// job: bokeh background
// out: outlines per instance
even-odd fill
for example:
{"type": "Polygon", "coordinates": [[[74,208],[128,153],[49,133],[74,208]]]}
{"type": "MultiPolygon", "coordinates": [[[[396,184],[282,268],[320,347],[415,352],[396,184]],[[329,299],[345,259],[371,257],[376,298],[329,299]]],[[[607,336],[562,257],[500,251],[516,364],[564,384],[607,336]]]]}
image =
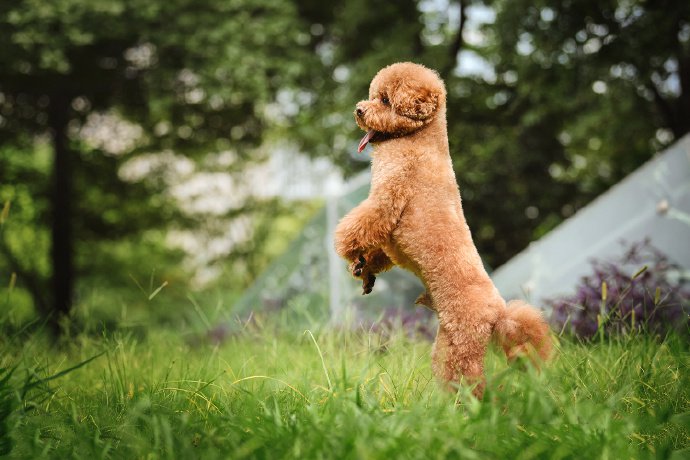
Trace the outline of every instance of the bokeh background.
{"type": "Polygon", "coordinates": [[[450,146],[467,216],[480,252],[489,268],[501,265],[690,130],[690,3],[685,0],[648,1],[536,0],[461,1],[168,0],[13,0],[0,3],[0,279],[6,299],[4,328],[47,323],[57,330],[97,323],[102,328],[143,326],[148,321],[213,328],[208,309],[231,315],[235,304],[274,259],[287,251],[294,238],[310,238],[308,222],[322,211],[327,197],[368,167],[367,157],[355,154],[360,133],[350,116],[356,102],[366,97],[369,81],[379,68],[396,61],[410,60],[436,68],[447,83],[450,146]]]}

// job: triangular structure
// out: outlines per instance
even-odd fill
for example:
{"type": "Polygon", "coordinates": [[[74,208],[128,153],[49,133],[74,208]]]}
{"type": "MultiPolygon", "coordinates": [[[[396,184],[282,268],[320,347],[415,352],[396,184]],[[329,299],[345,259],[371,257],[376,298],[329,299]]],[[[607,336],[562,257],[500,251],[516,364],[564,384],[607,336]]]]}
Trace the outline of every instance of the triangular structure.
{"type": "Polygon", "coordinates": [[[542,238],[532,244],[494,272],[492,277],[502,295],[508,298],[523,298],[538,305],[548,299],[573,293],[580,278],[591,273],[591,260],[616,260],[622,253],[622,243],[632,244],[648,239],[650,243],[687,271],[690,267],[690,134],[689,134],[639,168],[542,238]]]}

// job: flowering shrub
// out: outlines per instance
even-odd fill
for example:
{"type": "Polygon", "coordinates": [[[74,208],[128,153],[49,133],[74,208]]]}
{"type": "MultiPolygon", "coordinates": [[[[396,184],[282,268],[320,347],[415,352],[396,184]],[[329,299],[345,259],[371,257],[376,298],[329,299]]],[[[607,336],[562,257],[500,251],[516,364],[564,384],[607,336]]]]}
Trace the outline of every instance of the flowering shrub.
{"type": "Polygon", "coordinates": [[[686,287],[687,281],[682,279],[680,267],[670,262],[664,254],[650,244],[649,239],[627,246],[620,259],[609,262],[596,260],[592,262],[593,273],[582,278],[574,295],[546,301],[552,308],[552,322],[556,329],[569,331],[582,338],[592,338],[601,330],[603,334],[623,334],[639,330],[662,334],[674,330],[686,333],[690,300],[690,291],[686,287]]]}

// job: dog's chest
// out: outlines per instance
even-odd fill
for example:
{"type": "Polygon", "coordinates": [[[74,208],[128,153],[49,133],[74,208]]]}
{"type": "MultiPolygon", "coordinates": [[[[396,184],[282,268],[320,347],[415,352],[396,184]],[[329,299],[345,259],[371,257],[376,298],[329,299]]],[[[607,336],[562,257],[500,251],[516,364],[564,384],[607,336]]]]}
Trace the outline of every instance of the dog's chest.
{"type": "Polygon", "coordinates": [[[382,248],[384,252],[394,264],[415,274],[420,276],[419,268],[405,252],[399,246],[393,238],[384,244],[382,248]]]}
{"type": "Polygon", "coordinates": [[[371,178],[372,190],[379,189],[383,189],[396,187],[406,171],[406,164],[396,161],[386,161],[375,159],[372,163],[371,178]]]}

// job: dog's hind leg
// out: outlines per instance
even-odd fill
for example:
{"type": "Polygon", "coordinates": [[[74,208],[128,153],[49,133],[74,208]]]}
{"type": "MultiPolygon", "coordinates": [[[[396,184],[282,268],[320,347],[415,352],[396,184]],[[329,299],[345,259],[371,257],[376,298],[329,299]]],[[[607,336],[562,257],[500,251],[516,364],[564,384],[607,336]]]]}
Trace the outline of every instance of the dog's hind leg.
{"type": "Polygon", "coordinates": [[[485,386],[484,369],[484,359],[491,336],[492,326],[488,323],[483,324],[454,323],[450,324],[440,324],[432,356],[432,366],[435,376],[446,384],[449,390],[453,390],[453,383],[472,386],[474,395],[478,398],[482,398],[485,386]]]}

